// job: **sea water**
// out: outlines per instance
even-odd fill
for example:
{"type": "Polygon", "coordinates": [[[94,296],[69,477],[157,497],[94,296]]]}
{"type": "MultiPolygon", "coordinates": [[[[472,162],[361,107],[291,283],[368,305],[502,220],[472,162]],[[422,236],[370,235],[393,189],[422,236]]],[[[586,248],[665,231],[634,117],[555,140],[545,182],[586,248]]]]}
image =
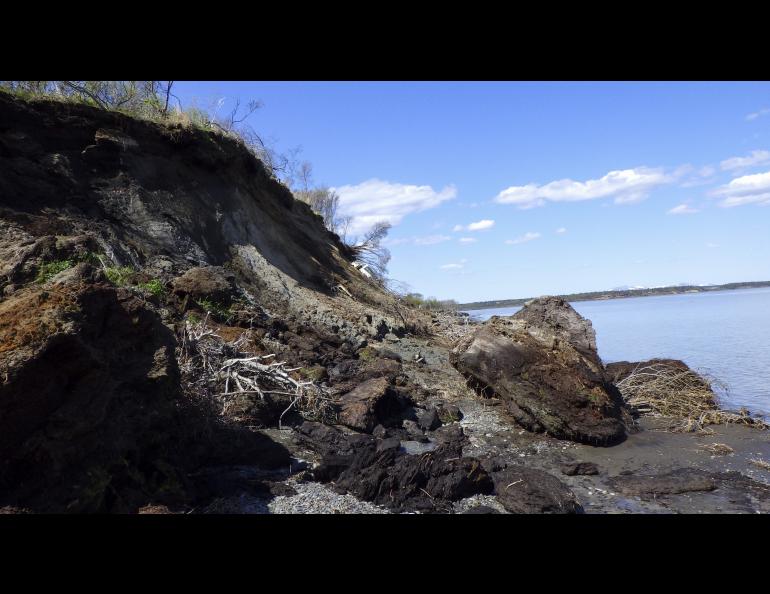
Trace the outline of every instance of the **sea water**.
{"type": "MultiPolygon", "coordinates": [[[[752,412],[770,415],[770,288],[749,289],[578,302],[570,303],[578,312],[591,321],[596,332],[599,355],[605,363],[617,361],[642,361],[655,357],[680,359],[696,370],[707,372],[726,386],[726,390],[718,390],[723,407],[734,409],[745,407],[752,412]]],[[[494,315],[506,316],[515,313],[520,307],[469,311],[475,319],[485,320],[494,315]]]]}

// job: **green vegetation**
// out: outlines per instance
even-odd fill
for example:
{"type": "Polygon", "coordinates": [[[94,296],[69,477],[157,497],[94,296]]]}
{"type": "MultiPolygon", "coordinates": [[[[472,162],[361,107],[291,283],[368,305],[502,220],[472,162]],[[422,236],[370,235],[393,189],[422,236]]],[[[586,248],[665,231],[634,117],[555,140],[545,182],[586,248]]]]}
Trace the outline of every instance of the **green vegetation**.
{"type": "Polygon", "coordinates": [[[35,281],[39,283],[44,283],[49,281],[56,275],[66,269],[71,268],[74,264],[72,260],[67,259],[65,260],[58,260],[42,264],[38,270],[38,274],[35,281]]]}
{"type": "Polygon", "coordinates": [[[127,267],[108,267],[104,269],[105,275],[109,281],[117,286],[123,287],[129,285],[129,279],[135,272],[131,267],[127,267]]]}
{"type": "Polygon", "coordinates": [[[454,300],[439,300],[433,297],[424,298],[422,294],[416,293],[408,293],[402,297],[403,301],[409,306],[420,309],[437,310],[454,310],[458,308],[458,303],[454,300]]]}
{"type": "Polygon", "coordinates": [[[208,299],[200,299],[195,302],[199,307],[219,320],[224,321],[228,319],[232,316],[231,306],[226,306],[222,304],[214,302],[208,299]]]}
{"type": "Polygon", "coordinates": [[[146,283],[140,283],[138,287],[148,292],[157,297],[163,297],[166,293],[165,287],[162,282],[158,279],[153,279],[146,283]]]}

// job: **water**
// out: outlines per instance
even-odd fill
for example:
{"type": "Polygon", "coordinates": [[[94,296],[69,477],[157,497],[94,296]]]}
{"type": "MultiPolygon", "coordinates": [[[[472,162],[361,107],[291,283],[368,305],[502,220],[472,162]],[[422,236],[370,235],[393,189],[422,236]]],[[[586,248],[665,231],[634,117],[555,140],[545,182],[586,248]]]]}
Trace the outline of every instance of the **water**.
{"type": "MultiPolygon", "coordinates": [[[[591,321],[596,332],[599,355],[605,363],[622,360],[639,361],[657,357],[680,359],[694,369],[708,372],[727,386],[727,392],[720,392],[721,403],[727,408],[747,407],[752,412],[770,414],[770,288],[761,288],[678,295],[671,295],[571,303],[576,310],[591,321]]],[[[484,320],[494,315],[511,315],[521,308],[520,307],[478,310],[469,312],[474,318],[484,320]]]]}

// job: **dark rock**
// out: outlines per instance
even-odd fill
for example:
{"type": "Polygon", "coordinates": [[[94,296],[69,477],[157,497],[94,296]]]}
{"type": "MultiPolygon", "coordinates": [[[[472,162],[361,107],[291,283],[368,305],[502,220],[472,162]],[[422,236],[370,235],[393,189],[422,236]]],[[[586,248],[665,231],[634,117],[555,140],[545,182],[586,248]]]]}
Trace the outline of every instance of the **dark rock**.
{"type": "Polygon", "coordinates": [[[397,438],[389,438],[379,441],[377,444],[376,451],[381,452],[390,449],[397,449],[401,447],[401,441],[397,438]]]}
{"type": "Polygon", "coordinates": [[[482,325],[479,330],[460,340],[450,355],[451,363],[478,388],[483,396],[497,396],[504,401],[509,412],[519,424],[532,431],[545,432],[555,437],[596,445],[613,445],[626,437],[626,424],[632,421],[617,388],[606,379],[602,365],[595,351],[591,351],[593,331],[589,323],[562,300],[543,299],[526,304],[522,316],[507,318],[493,317],[482,325]],[[543,326],[532,326],[538,320],[543,320],[543,326]],[[534,307],[534,313],[526,312],[534,307]]]}
{"type": "Polygon", "coordinates": [[[380,424],[375,427],[372,431],[372,435],[377,438],[380,439],[385,439],[387,436],[387,430],[384,426],[380,424]]]}
{"type": "Polygon", "coordinates": [[[443,404],[437,408],[440,423],[449,423],[461,421],[463,417],[462,411],[455,405],[447,404],[443,404]]]}
{"type": "Polygon", "coordinates": [[[402,357],[397,353],[391,350],[383,348],[378,349],[378,354],[380,358],[394,360],[400,362],[402,361],[402,357]]]}
{"type": "Polygon", "coordinates": [[[514,314],[512,318],[524,322],[527,329],[535,332],[542,331],[546,332],[569,344],[584,356],[596,363],[601,363],[597,353],[596,336],[590,320],[584,318],[574,310],[570,304],[561,298],[548,296],[531,300],[526,303],[523,308],[514,314]]]}
{"type": "Polygon", "coordinates": [[[393,402],[393,393],[390,388],[388,379],[382,377],[368,380],[361,384],[353,390],[342,397],[340,403],[339,422],[358,431],[371,432],[381,419],[387,416],[393,402]]]}
{"type": "Polygon", "coordinates": [[[636,475],[632,476],[619,476],[608,479],[608,483],[616,490],[626,495],[640,496],[645,499],[658,495],[667,495],[703,491],[712,491],[718,487],[719,477],[712,473],[697,469],[681,468],[670,472],[651,476],[636,475]]]}
{"type": "Polygon", "coordinates": [[[596,475],[600,473],[596,464],[589,462],[571,462],[561,466],[561,472],[567,476],[584,475],[596,475]]]}
{"type": "Polygon", "coordinates": [[[442,425],[441,421],[435,408],[431,407],[417,415],[418,417],[417,423],[420,428],[426,431],[433,431],[442,425]]]}
{"type": "Polygon", "coordinates": [[[492,475],[495,486],[495,494],[503,506],[512,513],[579,513],[583,511],[575,496],[567,486],[551,474],[535,469],[519,466],[508,466],[507,468],[492,475]]]}
{"type": "Polygon", "coordinates": [[[351,493],[359,498],[392,508],[397,511],[449,511],[452,507],[447,503],[478,494],[490,494],[493,488],[492,480],[477,459],[460,457],[456,448],[445,446],[421,455],[408,455],[394,448],[381,451],[365,449],[356,454],[349,467],[336,478],[336,486],[341,490],[351,493]]]}

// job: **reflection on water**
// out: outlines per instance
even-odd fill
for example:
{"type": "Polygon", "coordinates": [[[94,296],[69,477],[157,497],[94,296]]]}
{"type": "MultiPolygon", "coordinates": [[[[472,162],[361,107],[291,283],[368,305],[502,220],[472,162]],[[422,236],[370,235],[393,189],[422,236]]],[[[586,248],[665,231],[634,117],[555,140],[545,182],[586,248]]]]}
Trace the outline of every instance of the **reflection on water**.
{"type": "MultiPolygon", "coordinates": [[[[720,396],[728,408],[748,407],[752,412],[770,413],[770,288],[762,288],[681,295],[673,295],[571,303],[576,310],[591,321],[596,331],[599,354],[606,363],[621,360],[636,361],[659,357],[681,359],[695,369],[707,371],[727,385],[728,390],[720,396]]],[[[484,320],[494,315],[511,315],[521,308],[520,307],[470,311],[473,317],[484,320]]]]}

